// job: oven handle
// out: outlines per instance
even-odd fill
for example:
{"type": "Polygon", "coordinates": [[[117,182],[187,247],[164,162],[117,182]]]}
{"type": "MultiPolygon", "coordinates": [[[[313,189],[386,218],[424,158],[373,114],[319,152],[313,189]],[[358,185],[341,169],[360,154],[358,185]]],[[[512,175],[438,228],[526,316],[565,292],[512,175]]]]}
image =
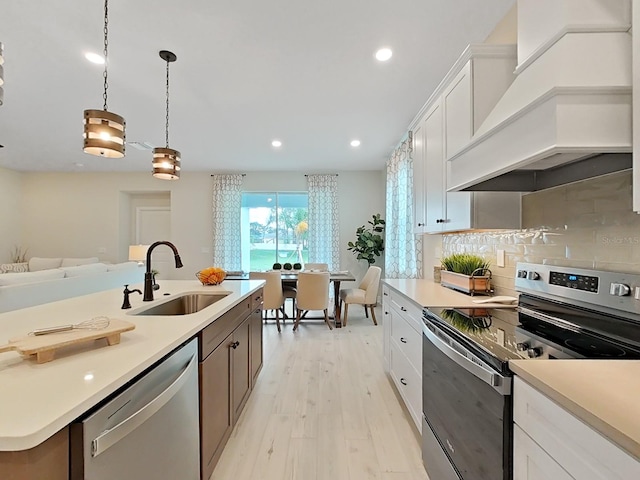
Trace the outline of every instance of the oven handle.
{"type": "Polygon", "coordinates": [[[423,333],[430,342],[444,354],[458,365],[493,388],[503,396],[510,395],[511,389],[511,379],[482,366],[474,362],[454,349],[444,340],[439,337],[438,334],[445,336],[448,341],[455,342],[452,338],[442,332],[430,322],[427,325],[428,320],[423,321],[423,333]],[[432,332],[431,327],[438,333],[432,332]]]}

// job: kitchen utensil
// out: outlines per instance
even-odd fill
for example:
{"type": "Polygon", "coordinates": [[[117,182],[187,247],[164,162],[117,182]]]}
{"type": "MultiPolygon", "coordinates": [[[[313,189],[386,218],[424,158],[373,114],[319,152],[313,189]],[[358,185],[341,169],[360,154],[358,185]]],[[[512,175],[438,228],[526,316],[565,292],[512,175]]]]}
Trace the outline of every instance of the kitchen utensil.
{"type": "Polygon", "coordinates": [[[65,330],[55,335],[39,335],[29,334],[20,338],[10,339],[7,345],[0,346],[0,353],[6,352],[14,350],[23,356],[35,355],[37,363],[43,363],[51,361],[54,357],[57,350],[63,347],[80,344],[99,339],[105,338],[108,345],[117,345],[120,341],[120,334],[135,328],[133,323],[118,319],[111,318],[108,325],[99,330],[76,329],[74,328],[65,330]]]}
{"type": "Polygon", "coordinates": [[[68,331],[76,329],[85,330],[101,330],[107,328],[110,323],[110,319],[105,316],[99,316],[77,324],[72,324],[48,327],[37,329],[28,334],[37,336],[68,331]]]}

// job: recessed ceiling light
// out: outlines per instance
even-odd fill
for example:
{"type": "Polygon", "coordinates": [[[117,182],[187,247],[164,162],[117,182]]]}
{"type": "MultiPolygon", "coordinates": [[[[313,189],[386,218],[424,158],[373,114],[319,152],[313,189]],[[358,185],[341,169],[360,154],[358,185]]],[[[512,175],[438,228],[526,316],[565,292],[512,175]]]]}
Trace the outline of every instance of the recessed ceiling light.
{"type": "Polygon", "coordinates": [[[282,146],[282,142],[279,140],[274,140],[271,142],[272,146],[277,148],[282,146]]]}
{"type": "Polygon", "coordinates": [[[356,147],[360,146],[361,142],[358,140],[352,140],[350,143],[350,144],[352,147],[356,147]]]}
{"type": "Polygon", "coordinates": [[[382,48],[377,51],[375,55],[376,59],[380,61],[385,61],[389,60],[392,56],[392,50],[388,48],[382,48]]]}
{"type": "Polygon", "coordinates": [[[104,56],[94,53],[90,52],[85,54],[85,58],[91,62],[97,64],[103,65],[105,62],[104,56]]]}

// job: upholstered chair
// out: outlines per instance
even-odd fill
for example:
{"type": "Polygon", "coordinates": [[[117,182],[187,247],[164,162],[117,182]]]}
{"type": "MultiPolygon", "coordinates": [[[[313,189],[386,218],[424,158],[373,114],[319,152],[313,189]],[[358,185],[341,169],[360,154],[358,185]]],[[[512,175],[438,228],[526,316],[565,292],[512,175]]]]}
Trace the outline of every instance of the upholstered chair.
{"type": "Polygon", "coordinates": [[[271,271],[267,272],[250,272],[249,277],[251,279],[262,279],[266,282],[263,288],[263,309],[265,312],[269,310],[275,310],[277,328],[279,333],[281,330],[280,322],[279,318],[281,309],[283,310],[285,298],[283,294],[283,291],[280,271],[271,271]]]}
{"type": "Polygon", "coordinates": [[[348,315],[348,308],[349,304],[360,304],[364,306],[365,314],[368,317],[367,307],[371,310],[371,315],[374,325],[377,325],[374,308],[377,302],[377,298],[381,274],[381,268],[376,266],[370,266],[362,280],[358,288],[340,289],[340,305],[344,305],[343,327],[347,325],[348,315]]]}
{"type": "Polygon", "coordinates": [[[296,318],[293,330],[296,331],[299,325],[303,312],[306,311],[323,310],[324,314],[324,319],[329,329],[333,328],[330,323],[328,318],[329,288],[330,276],[329,272],[300,272],[298,275],[296,307],[296,318]]]}

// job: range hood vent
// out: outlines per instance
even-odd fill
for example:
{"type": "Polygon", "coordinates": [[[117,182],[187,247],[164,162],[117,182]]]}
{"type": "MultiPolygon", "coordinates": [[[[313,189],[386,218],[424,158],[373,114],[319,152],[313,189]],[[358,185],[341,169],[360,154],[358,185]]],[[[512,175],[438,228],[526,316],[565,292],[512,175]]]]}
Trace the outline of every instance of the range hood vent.
{"type": "MultiPolygon", "coordinates": [[[[533,170],[521,169],[506,173],[463,189],[463,191],[474,191],[533,192],[626,170],[632,170],[632,154],[627,153],[623,154],[600,154],[562,164],[543,170],[533,170]]],[[[550,160],[556,158],[550,156],[550,160]]]]}
{"type": "Polygon", "coordinates": [[[532,191],[586,178],[577,178],[585,175],[596,176],[630,168],[630,155],[600,155],[605,154],[625,154],[632,151],[632,67],[631,63],[630,4],[629,0],[595,0],[589,4],[600,4],[600,9],[590,13],[580,10],[586,3],[575,0],[558,0],[554,2],[540,2],[536,0],[519,0],[518,5],[518,64],[516,78],[466,146],[447,159],[447,191],[483,190],[532,191]],[[534,19],[554,18],[553,31],[539,33],[546,25],[534,19]],[[603,10],[610,16],[603,18],[603,10]]]}

